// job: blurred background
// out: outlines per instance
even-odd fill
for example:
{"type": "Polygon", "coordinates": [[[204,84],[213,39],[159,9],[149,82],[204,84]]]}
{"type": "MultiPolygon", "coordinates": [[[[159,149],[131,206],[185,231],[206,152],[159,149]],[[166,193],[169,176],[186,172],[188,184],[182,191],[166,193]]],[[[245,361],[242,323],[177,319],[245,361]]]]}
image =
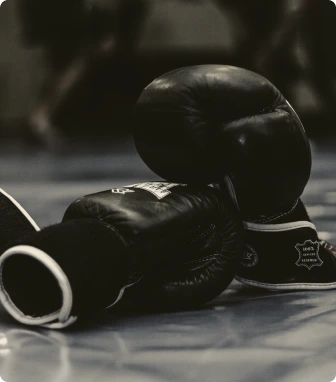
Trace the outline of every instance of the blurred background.
{"type": "Polygon", "coordinates": [[[321,138],[333,135],[335,131],[336,81],[335,69],[336,57],[336,6],[329,0],[58,0],[6,0],[0,7],[0,135],[3,140],[51,148],[67,145],[72,141],[119,141],[130,135],[131,127],[130,112],[142,89],[157,76],[177,67],[199,64],[217,63],[235,65],[253,70],[267,77],[282,91],[302,119],[310,137],[321,138]]]}

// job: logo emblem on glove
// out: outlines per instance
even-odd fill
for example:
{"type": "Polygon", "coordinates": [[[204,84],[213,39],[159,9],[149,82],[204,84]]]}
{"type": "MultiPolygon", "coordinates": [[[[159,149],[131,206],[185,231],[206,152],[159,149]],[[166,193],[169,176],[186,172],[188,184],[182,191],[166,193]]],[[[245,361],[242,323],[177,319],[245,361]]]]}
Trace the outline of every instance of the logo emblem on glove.
{"type": "Polygon", "coordinates": [[[135,191],[127,189],[121,188],[115,188],[117,189],[112,189],[111,192],[114,193],[118,193],[124,195],[127,193],[131,193],[135,192],[135,191]]]}
{"type": "Polygon", "coordinates": [[[244,253],[242,257],[241,263],[244,267],[248,267],[249,268],[253,267],[257,264],[258,260],[258,256],[256,252],[251,246],[247,245],[245,247],[244,253]]]}
{"type": "Polygon", "coordinates": [[[296,263],[297,266],[302,266],[307,267],[310,271],[313,267],[317,266],[321,266],[323,263],[319,256],[319,242],[315,241],[316,242],[312,242],[311,240],[307,240],[302,244],[297,243],[295,247],[299,253],[299,258],[296,263]]]}
{"type": "Polygon", "coordinates": [[[161,199],[172,193],[168,190],[170,189],[177,186],[186,186],[186,184],[171,183],[163,182],[148,182],[146,183],[142,183],[126,186],[127,187],[131,187],[141,189],[147,191],[151,193],[160,200],[161,199]]]}

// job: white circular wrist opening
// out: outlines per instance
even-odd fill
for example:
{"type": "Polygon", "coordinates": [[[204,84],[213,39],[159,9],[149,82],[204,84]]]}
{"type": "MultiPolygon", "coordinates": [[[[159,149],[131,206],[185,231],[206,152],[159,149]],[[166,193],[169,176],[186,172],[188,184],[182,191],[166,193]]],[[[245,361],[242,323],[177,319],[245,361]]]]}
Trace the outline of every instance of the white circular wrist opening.
{"type": "MultiPolygon", "coordinates": [[[[0,258],[0,299],[4,307],[13,318],[22,323],[28,325],[40,325],[52,328],[60,328],[68,326],[76,320],[76,317],[70,317],[73,304],[73,296],[70,283],[65,273],[55,260],[45,252],[35,247],[27,245],[20,245],[8,249],[0,258]],[[4,281],[4,271],[8,260],[19,256],[30,257],[45,267],[47,272],[53,277],[61,293],[61,305],[58,310],[38,316],[26,314],[15,304],[7,290],[4,281]]],[[[26,286],[20,284],[20,277],[18,277],[17,282],[18,287],[23,288],[26,286]]],[[[40,288],[47,287],[41,283],[40,288]]],[[[24,268],[21,272],[25,272],[24,268]]]]}

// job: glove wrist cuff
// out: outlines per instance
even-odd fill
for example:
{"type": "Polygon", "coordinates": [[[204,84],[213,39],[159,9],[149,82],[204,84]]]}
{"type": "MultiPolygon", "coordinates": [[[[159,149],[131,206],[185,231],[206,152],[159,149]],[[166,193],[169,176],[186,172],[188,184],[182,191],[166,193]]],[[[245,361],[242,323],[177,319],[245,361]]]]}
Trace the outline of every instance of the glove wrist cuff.
{"type": "Polygon", "coordinates": [[[316,228],[314,224],[312,222],[306,221],[299,221],[287,223],[275,224],[267,224],[253,223],[245,221],[244,222],[244,226],[248,231],[265,232],[283,232],[297,229],[306,228],[314,230],[316,233],[316,228]]]}
{"type": "MultiPolygon", "coordinates": [[[[38,248],[27,245],[18,245],[7,250],[0,258],[0,299],[4,307],[13,318],[22,323],[28,325],[36,325],[56,329],[66,328],[77,320],[77,316],[71,316],[71,313],[73,305],[73,297],[70,283],[65,273],[55,260],[46,253],[38,248]],[[3,279],[3,272],[5,264],[8,259],[17,255],[22,256],[26,256],[34,259],[45,267],[47,272],[49,271],[60,289],[62,297],[62,305],[59,310],[53,312],[39,317],[24,314],[20,309],[13,301],[4,284],[3,279]]],[[[45,286],[41,285],[42,289],[45,286]]]]}
{"type": "Polygon", "coordinates": [[[242,261],[236,279],[245,284],[271,290],[336,289],[336,249],[328,243],[319,240],[315,225],[308,221],[296,221],[296,222],[277,224],[260,224],[245,222],[246,236],[246,245],[242,261]]]}

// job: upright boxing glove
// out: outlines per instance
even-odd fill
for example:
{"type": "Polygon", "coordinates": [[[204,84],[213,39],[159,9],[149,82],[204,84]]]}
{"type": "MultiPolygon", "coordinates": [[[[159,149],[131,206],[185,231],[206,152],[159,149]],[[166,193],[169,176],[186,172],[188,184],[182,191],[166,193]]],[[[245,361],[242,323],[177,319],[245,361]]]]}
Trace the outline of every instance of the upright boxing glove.
{"type": "Polygon", "coordinates": [[[0,299],[9,313],[20,322],[29,325],[39,325],[55,328],[62,328],[71,324],[80,316],[114,305],[122,296],[126,288],[125,299],[137,304],[172,309],[195,307],[208,301],[220,294],[234,278],[241,258],[243,245],[243,224],[229,196],[225,197],[213,187],[153,182],[139,184],[106,191],[82,197],[70,205],[66,212],[62,223],[25,237],[9,248],[0,258],[0,299]]]}
{"type": "Polygon", "coordinates": [[[335,249],[329,244],[321,241],[300,199],[310,175],[311,165],[310,147],[303,127],[296,113],[279,91],[266,78],[247,70],[225,65],[206,65],[178,69],[161,76],[144,89],[134,109],[134,141],[141,158],[156,173],[169,181],[201,184],[216,183],[220,189],[229,189],[241,212],[246,228],[246,248],[237,279],[243,283],[269,289],[328,289],[336,287],[336,272],[335,249]]]}

